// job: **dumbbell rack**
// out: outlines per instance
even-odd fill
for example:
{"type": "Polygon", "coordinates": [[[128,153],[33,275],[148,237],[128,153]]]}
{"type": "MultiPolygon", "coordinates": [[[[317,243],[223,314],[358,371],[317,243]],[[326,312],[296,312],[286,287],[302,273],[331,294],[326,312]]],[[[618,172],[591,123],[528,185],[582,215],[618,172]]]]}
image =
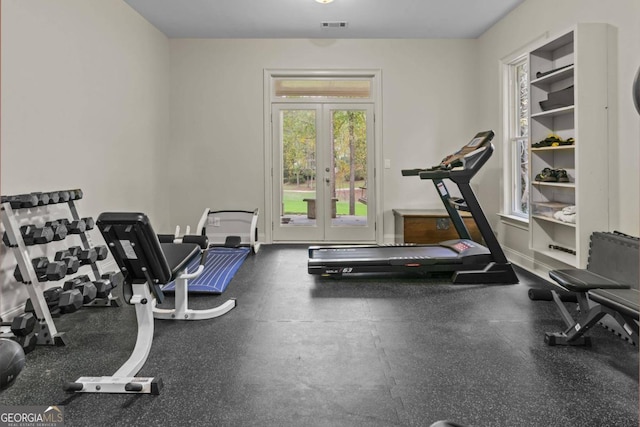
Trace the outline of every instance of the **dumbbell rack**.
{"type": "MultiPolygon", "coordinates": [[[[84,306],[100,306],[104,307],[111,306],[116,307],[121,305],[120,297],[114,297],[110,291],[108,298],[97,298],[84,306]]],[[[84,232],[79,234],[82,244],[83,249],[88,249],[93,246],[88,233],[84,232]]],[[[73,220],[79,220],[80,218],[76,208],[74,200],[70,200],[67,202],[73,220]]],[[[91,268],[96,281],[101,278],[101,273],[97,263],[92,263],[91,268]]]]}
{"type": "MultiPolygon", "coordinates": [[[[66,345],[65,333],[57,331],[53,318],[43,294],[47,283],[38,281],[38,276],[31,262],[28,249],[24,242],[18,221],[10,202],[1,203],[1,210],[0,214],[10,245],[12,249],[32,303],[35,315],[39,324],[36,328],[38,345],[52,345],[61,346],[66,345]]],[[[121,306],[120,297],[113,297],[110,292],[108,298],[96,299],[87,306],[121,306]]],[[[59,203],[67,203],[73,220],[80,220],[73,198],[59,203]]],[[[79,234],[84,249],[88,249],[92,246],[88,233],[84,232],[79,234]]],[[[97,263],[92,263],[91,268],[96,281],[102,277],[97,263]]],[[[22,209],[32,209],[36,206],[22,209]]]]}

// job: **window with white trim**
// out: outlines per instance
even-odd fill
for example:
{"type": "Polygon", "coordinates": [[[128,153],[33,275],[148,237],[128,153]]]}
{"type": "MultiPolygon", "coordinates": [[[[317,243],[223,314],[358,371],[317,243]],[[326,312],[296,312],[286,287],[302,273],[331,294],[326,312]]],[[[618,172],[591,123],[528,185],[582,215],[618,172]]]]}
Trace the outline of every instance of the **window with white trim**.
{"type": "Polygon", "coordinates": [[[505,81],[506,86],[505,91],[508,95],[506,99],[505,112],[505,118],[508,122],[508,148],[509,158],[507,169],[509,186],[505,186],[505,197],[508,214],[528,220],[529,206],[529,170],[528,147],[529,123],[529,95],[528,82],[529,74],[527,57],[523,56],[507,64],[508,77],[505,81]]]}

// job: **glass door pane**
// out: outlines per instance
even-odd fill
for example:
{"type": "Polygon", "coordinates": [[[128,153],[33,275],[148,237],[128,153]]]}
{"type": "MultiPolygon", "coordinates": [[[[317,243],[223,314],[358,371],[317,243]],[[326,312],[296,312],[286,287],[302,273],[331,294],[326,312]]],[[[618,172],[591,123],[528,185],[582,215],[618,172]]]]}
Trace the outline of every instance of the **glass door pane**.
{"type": "Polygon", "coordinates": [[[331,169],[333,173],[330,191],[332,199],[331,225],[335,227],[358,227],[367,226],[367,184],[368,178],[367,171],[367,142],[366,111],[350,110],[331,110],[332,139],[331,144],[331,169]]]}
{"type": "Polygon", "coordinates": [[[278,141],[274,159],[274,217],[278,222],[274,227],[274,240],[310,241],[322,239],[322,227],[318,227],[319,221],[322,217],[321,200],[318,193],[317,177],[318,145],[318,127],[319,113],[316,106],[274,106],[274,140],[278,141]]]}
{"type": "Polygon", "coordinates": [[[298,226],[316,226],[316,220],[315,208],[316,190],[316,112],[312,110],[283,110],[282,115],[282,154],[283,158],[282,179],[282,208],[281,221],[283,225],[298,226]]]}
{"type": "Polygon", "coordinates": [[[375,194],[373,174],[373,115],[372,106],[368,104],[325,104],[323,125],[329,129],[329,137],[327,143],[327,168],[325,168],[325,209],[326,215],[325,240],[332,241],[359,242],[375,240],[375,194]]]}

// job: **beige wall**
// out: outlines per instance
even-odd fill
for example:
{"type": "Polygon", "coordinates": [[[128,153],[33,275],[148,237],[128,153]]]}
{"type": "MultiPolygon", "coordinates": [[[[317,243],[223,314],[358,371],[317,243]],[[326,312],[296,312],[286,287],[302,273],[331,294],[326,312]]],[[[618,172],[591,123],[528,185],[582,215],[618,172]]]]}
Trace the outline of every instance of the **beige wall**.
{"type": "MultiPolygon", "coordinates": [[[[166,184],[163,178],[167,159],[165,154],[169,131],[169,48],[167,38],[122,1],[48,0],[2,0],[1,182],[2,194],[77,188],[84,189],[85,198],[77,204],[82,216],[95,216],[105,210],[138,210],[149,213],[160,226],[168,224],[166,184]]],[[[5,245],[0,245],[0,287],[7,287],[16,261],[7,255],[5,245]]],[[[22,297],[23,287],[16,293],[2,291],[0,315],[22,297]]],[[[53,215],[68,216],[68,210],[53,215]]],[[[36,257],[41,249],[33,249],[36,257]]]]}
{"type": "MultiPolygon", "coordinates": [[[[400,169],[431,166],[468,141],[479,129],[494,126],[489,123],[480,124],[478,120],[477,86],[475,40],[250,40],[172,39],[171,44],[171,147],[169,153],[172,162],[170,194],[180,195],[180,202],[171,205],[172,223],[195,225],[203,208],[228,209],[264,209],[265,187],[264,182],[263,69],[382,69],[382,157],[391,161],[391,168],[382,170],[384,193],[383,199],[385,240],[393,241],[392,208],[441,207],[441,203],[431,183],[401,177],[400,169]]],[[[497,168],[497,159],[491,166],[497,168]]]]}
{"type": "MultiPolygon", "coordinates": [[[[609,205],[610,224],[602,224],[602,230],[618,230],[634,235],[640,235],[640,170],[638,166],[640,158],[640,119],[633,106],[631,91],[634,75],[640,64],[640,0],[618,0],[610,2],[595,0],[527,0],[495,25],[476,41],[479,53],[480,96],[487,101],[490,108],[481,111],[483,121],[500,124],[500,59],[516,52],[545,33],[552,35],[568,29],[577,23],[586,22],[605,22],[617,27],[617,89],[617,122],[611,123],[611,132],[615,138],[610,142],[608,165],[603,163],[603,169],[609,171],[609,199],[601,201],[609,205]]],[[[545,269],[549,266],[558,266],[549,259],[538,257],[528,249],[528,228],[506,222],[497,227],[500,239],[511,258],[528,267],[545,269]]],[[[497,190],[481,200],[485,209],[496,212],[500,205],[501,190],[497,190]]],[[[495,141],[501,141],[503,136],[499,132],[495,141]]],[[[501,179],[501,175],[495,175],[496,183],[501,179]]]]}
{"type": "MultiPolygon", "coordinates": [[[[385,240],[393,239],[392,208],[439,207],[439,200],[430,184],[400,177],[400,169],[432,165],[464,143],[477,130],[492,129],[500,136],[499,60],[547,31],[554,33],[580,22],[608,22],[618,27],[618,121],[614,126],[618,136],[609,155],[611,228],[639,235],[639,119],[628,96],[633,75],[639,64],[640,4],[637,0],[602,1],[598,0],[528,0],[476,40],[169,40],[122,1],[48,0],[3,0],[2,5],[2,111],[0,188],[3,194],[76,187],[82,187],[87,197],[78,204],[82,215],[95,215],[106,210],[139,210],[150,214],[157,231],[170,231],[175,224],[194,226],[204,206],[219,209],[264,207],[263,69],[380,69],[382,74],[382,153],[392,166],[382,171],[385,240]]],[[[474,184],[482,204],[510,255],[526,265],[549,260],[535,260],[527,247],[527,230],[498,222],[502,189],[501,144],[496,142],[497,154],[485,167],[474,184]]],[[[0,315],[22,298],[21,287],[5,292],[15,262],[0,248],[0,286],[3,292],[0,315]]]]}

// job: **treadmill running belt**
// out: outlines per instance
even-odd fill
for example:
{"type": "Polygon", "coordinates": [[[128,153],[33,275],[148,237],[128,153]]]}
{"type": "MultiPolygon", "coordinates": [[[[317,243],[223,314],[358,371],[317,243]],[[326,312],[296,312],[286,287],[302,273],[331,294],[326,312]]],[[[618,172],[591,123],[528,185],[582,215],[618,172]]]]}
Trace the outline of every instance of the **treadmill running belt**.
{"type": "Polygon", "coordinates": [[[345,260],[357,258],[359,260],[374,261],[378,261],[401,258],[409,259],[416,258],[445,258],[450,260],[458,258],[459,254],[455,251],[446,247],[440,246],[383,246],[379,247],[363,247],[359,248],[355,247],[334,249],[318,249],[314,251],[312,259],[317,260],[345,260]]]}

